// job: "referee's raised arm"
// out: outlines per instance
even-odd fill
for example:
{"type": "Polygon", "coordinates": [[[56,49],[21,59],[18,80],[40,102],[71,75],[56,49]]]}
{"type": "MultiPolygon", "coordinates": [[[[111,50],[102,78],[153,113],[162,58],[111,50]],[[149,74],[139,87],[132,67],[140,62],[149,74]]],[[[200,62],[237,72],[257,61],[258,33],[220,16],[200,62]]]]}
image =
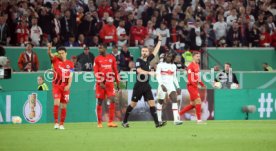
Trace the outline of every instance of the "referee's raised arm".
{"type": "Polygon", "coordinates": [[[47,52],[51,60],[54,56],[54,55],[51,51],[52,45],[53,44],[49,43],[47,44],[48,48],[48,51],[47,52]]]}
{"type": "Polygon", "coordinates": [[[153,53],[151,53],[155,56],[156,56],[160,49],[162,40],[162,37],[160,33],[158,33],[158,42],[154,49],[153,53]]]}

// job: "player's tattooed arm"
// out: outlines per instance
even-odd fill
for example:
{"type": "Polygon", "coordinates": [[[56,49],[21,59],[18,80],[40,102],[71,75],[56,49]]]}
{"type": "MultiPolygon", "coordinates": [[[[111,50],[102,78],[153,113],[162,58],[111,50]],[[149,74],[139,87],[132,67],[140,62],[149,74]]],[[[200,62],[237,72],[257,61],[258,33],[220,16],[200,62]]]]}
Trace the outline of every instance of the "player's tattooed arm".
{"type": "Polygon", "coordinates": [[[52,43],[48,43],[47,45],[48,49],[47,52],[51,60],[54,56],[54,55],[51,51],[52,47],[52,43]]]}
{"type": "Polygon", "coordinates": [[[154,49],[153,54],[155,57],[157,55],[160,49],[162,40],[162,37],[160,33],[158,33],[158,42],[154,49]]]}

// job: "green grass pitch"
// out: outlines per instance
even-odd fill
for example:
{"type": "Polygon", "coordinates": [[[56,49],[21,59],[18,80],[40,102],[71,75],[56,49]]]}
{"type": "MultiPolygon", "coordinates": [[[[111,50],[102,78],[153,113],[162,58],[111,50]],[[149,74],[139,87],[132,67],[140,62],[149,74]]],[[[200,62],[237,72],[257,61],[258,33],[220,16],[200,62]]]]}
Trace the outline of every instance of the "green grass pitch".
{"type": "Polygon", "coordinates": [[[173,151],[199,151],[197,150],[209,151],[276,151],[276,121],[208,121],[208,125],[197,125],[193,122],[188,121],[178,127],[169,122],[164,128],[155,128],[153,122],[130,122],[130,129],[125,129],[120,126],[117,128],[107,128],[106,123],[104,123],[104,128],[100,129],[96,127],[96,123],[66,123],[65,126],[66,130],[53,130],[53,124],[42,124],[0,125],[0,151],[83,151],[87,150],[92,151],[173,151]]]}

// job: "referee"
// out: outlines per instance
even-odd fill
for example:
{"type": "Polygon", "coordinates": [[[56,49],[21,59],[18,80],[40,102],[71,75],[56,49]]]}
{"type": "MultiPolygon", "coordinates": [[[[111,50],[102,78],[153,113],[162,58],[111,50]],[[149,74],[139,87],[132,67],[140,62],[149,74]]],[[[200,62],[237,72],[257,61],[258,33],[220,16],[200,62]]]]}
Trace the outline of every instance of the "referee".
{"type": "Polygon", "coordinates": [[[130,113],[137,104],[138,100],[140,100],[142,96],[143,96],[145,100],[148,104],[150,107],[150,112],[154,120],[156,128],[162,127],[167,123],[165,122],[158,122],[158,120],[156,110],[155,103],[149,82],[150,75],[154,75],[154,72],[150,71],[150,63],[154,58],[157,54],[160,48],[162,39],[162,37],[159,33],[158,38],[158,42],[152,54],[148,54],[150,53],[148,48],[144,47],[141,50],[141,57],[137,59],[136,64],[136,78],[137,80],[134,86],[132,97],[132,100],[130,104],[127,108],[124,119],[122,125],[125,129],[129,127],[128,120],[130,113]]]}

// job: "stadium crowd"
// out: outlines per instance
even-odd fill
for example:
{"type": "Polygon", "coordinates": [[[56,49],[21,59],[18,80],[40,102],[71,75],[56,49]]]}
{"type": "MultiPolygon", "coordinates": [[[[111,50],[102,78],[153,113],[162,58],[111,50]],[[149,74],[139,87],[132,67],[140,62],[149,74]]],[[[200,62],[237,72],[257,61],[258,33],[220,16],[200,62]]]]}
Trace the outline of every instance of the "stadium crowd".
{"type": "Polygon", "coordinates": [[[92,47],[97,46],[102,43],[122,49],[118,54],[118,63],[122,70],[130,71],[133,64],[133,58],[127,49],[127,46],[139,46],[144,45],[152,48],[157,43],[157,32],[163,36],[161,53],[171,50],[174,50],[182,56],[181,59],[177,58],[177,62],[184,60],[183,57],[191,54],[185,54],[185,50],[201,50],[205,47],[276,47],[276,28],[275,24],[276,6],[276,2],[271,0],[69,0],[34,0],[8,1],[2,0],[0,6],[0,44],[6,46],[20,46],[25,47],[27,42],[31,42],[33,46],[47,46],[47,42],[52,42],[52,46],[81,47],[92,47]]]}

